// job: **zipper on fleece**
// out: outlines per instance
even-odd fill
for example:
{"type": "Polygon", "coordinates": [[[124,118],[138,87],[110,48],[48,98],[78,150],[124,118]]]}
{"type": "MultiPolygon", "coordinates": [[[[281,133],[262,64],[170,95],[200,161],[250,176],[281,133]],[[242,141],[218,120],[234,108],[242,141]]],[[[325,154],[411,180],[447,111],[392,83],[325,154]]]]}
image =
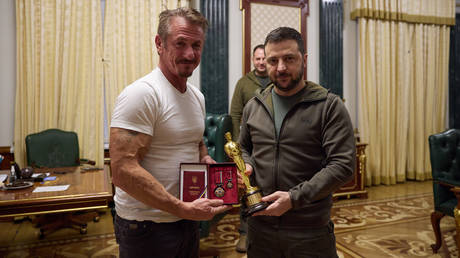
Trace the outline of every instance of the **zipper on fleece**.
{"type": "MultiPolygon", "coordinates": [[[[292,106],[288,111],[283,119],[282,123],[280,128],[279,135],[276,136],[275,157],[275,161],[273,174],[275,182],[276,189],[279,189],[280,174],[279,171],[279,148],[280,138],[284,128],[285,122],[293,111],[294,110],[303,102],[301,101],[292,106]]],[[[276,135],[276,127],[275,129],[275,135],[276,135]]]]}
{"type": "Polygon", "coordinates": [[[275,187],[274,190],[279,189],[279,166],[279,141],[277,138],[275,148],[275,156],[273,170],[273,175],[275,187]]]}
{"type": "Polygon", "coordinates": [[[274,187],[273,190],[278,189],[278,172],[277,174],[278,168],[279,148],[279,142],[278,137],[276,133],[276,128],[274,120],[274,116],[270,111],[268,107],[265,102],[260,99],[259,96],[256,96],[256,100],[260,102],[260,103],[268,114],[272,122],[274,133],[274,139],[276,143],[274,147],[275,155],[275,157],[273,161],[273,166],[272,175],[274,187]]]}

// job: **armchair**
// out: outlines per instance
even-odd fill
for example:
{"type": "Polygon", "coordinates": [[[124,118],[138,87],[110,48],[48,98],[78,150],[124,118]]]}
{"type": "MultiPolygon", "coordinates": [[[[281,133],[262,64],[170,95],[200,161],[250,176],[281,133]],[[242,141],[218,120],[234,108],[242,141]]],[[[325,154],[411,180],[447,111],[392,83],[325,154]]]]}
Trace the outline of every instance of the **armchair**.
{"type": "Polygon", "coordinates": [[[455,217],[457,232],[457,246],[459,246],[460,220],[460,203],[455,196],[460,194],[460,130],[456,129],[451,129],[440,133],[429,136],[429,146],[432,171],[433,183],[434,211],[431,215],[431,221],[437,242],[431,246],[435,254],[441,246],[442,242],[440,227],[440,219],[446,215],[455,217]]]}
{"type": "MultiPolygon", "coordinates": [[[[216,114],[206,113],[205,123],[204,142],[208,149],[208,153],[215,161],[220,162],[224,162],[229,161],[225,153],[224,148],[226,141],[224,136],[226,132],[231,132],[232,128],[232,124],[231,117],[227,114],[216,114]]],[[[200,221],[200,238],[203,238],[209,236],[210,229],[212,225],[214,225],[225,216],[226,212],[215,216],[212,220],[208,221],[200,221]]],[[[214,252],[210,251],[209,253],[202,253],[203,256],[218,256],[218,254],[214,252]]]]}
{"type": "Polygon", "coordinates": [[[26,152],[28,165],[34,167],[47,167],[51,168],[58,167],[63,167],[78,166],[83,163],[95,164],[94,162],[86,159],[80,159],[79,154],[79,146],[77,133],[73,132],[63,131],[59,129],[48,129],[43,131],[26,136],[26,152]]]}
{"type": "MultiPolygon", "coordinates": [[[[25,140],[26,144],[26,153],[28,165],[37,168],[45,167],[45,168],[68,167],[78,166],[85,162],[95,166],[94,161],[90,161],[86,159],[80,159],[79,150],[78,137],[76,133],[57,129],[48,129],[41,132],[28,135],[25,140]]],[[[65,227],[75,228],[79,230],[81,234],[87,233],[87,226],[86,221],[91,217],[95,222],[99,220],[99,214],[94,211],[92,212],[82,213],[74,212],[76,213],[68,212],[43,215],[36,218],[33,222],[40,226],[39,237],[42,238],[47,234],[65,227]]]]}
{"type": "MultiPolygon", "coordinates": [[[[226,132],[232,131],[232,124],[231,117],[227,114],[216,114],[206,113],[205,123],[204,142],[208,149],[208,154],[217,162],[225,162],[229,160],[225,153],[224,148],[226,141],[224,136],[226,132]]],[[[203,238],[209,236],[210,227],[215,224],[226,215],[223,213],[215,216],[212,220],[208,221],[200,221],[200,238],[203,238]]]]}
{"type": "Polygon", "coordinates": [[[225,153],[224,148],[226,141],[224,136],[226,132],[231,132],[232,128],[232,124],[231,117],[227,114],[216,114],[206,113],[205,123],[204,142],[208,148],[208,152],[211,157],[218,162],[223,162],[230,161],[225,153]]]}

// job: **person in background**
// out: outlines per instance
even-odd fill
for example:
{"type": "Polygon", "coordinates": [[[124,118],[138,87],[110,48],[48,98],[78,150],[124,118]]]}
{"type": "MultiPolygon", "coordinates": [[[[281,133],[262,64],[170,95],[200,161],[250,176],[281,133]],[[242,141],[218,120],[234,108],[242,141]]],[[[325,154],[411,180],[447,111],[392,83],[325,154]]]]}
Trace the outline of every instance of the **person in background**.
{"type": "Polygon", "coordinates": [[[266,66],[265,57],[264,46],[265,45],[261,44],[254,47],[253,51],[253,55],[252,62],[253,60],[254,69],[239,79],[234,90],[231,103],[230,114],[232,118],[233,129],[232,138],[238,140],[240,128],[241,119],[244,107],[249,100],[254,97],[255,93],[258,89],[265,89],[271,82],[268,76],[266,66]]]}
{"type": "MultiPolygon", "coordinates": [[[[238,80],[232,97],[230,114],[232,118],[233,132],[232,138],[238,141],[241,119],[244,107],[249,100],[255,95],[256,90],[261,89],[265,89],[271,82],[267,74],[264,49],[264,45],[262,44],[254,46],[252,62],[253,60],[254,69],[238,80]]],[[[243,217],[240,211],[240,225],[239,230],[240,236],[236,247],[236,251],[241,252],[246,252],[247,221],[245,217],[243,217]]]]}
{"type": "Polygon", "coordinates": [[[159,17],[158,35],[154,38],[160,63],[153,71],[125,88],[118,97],[111,121],[110,138],[110,152],[113,180],[116,190],[114,199],[116,212],[114,227],[121,257],[199,257],[199,241],[198,220],[210,220],[215,215],[231,208],[224,205],[222,200],[198,199],[192,202],[184,202],[178,199],[179,193],[179,166],[181,162],[199,162],[211,164],[216,162],[208,155],[203,139],[205,112],[204,96],[198,89],[187,83],[188,78],[200,62],[208,22],[198,11],[188,8],[162,11],[159,17]]]}
{"type": "Polygon", "coordinates": [[[239,141],[242,151],[242,156],[246,164],[246,173],[262,191],[263,196],[262,200],[271,203],[266,209],[255,213],[248,219],[248,244],[247,253],[248,257],[337,257],[334,230],[334,226],[330,218],[332,203],[332,193],[353,178],[355,162],[355,142],[352,124],[348,113],[341,98],[313,82],[303,80],[307,57],[300,32],[288,27],[280,27],[270,32],[265,39],[265,50],[268,74],[273,84],[263,91],[259,91],[254,98],[247,103],[243,112],[239,141]]]}

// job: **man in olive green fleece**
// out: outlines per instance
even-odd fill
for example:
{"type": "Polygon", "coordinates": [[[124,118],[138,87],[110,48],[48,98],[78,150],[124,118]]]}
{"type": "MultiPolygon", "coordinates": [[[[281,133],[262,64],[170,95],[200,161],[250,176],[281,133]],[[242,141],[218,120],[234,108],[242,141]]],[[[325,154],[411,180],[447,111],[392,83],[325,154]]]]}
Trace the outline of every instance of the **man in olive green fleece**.
{"type": "MultiPolygon", "coordinates": [[[[264,41],[268,75],[273,83],[262,92],[258,92],[246,105],[243,112],[239,141],[246,166],[245,174],[250,175],[253,184],[259,187],[263,195],[262,201],[268,202],[269,206],[264,210],[255,213],[248,219],[247,254],[248,258],[283,257],[287,258],[298,257],[323,257],[332,258],[337,257],[335,244],[334,225],[331,220],[332,194],[353,177],[356,160],[355,142],[352,124],[348,113],[341,98],[313,82],[303,80],[307,57],[301,35],[293,28],[281,27],[269,33],[264,41]]],[[[243,185],[239,176],[239,186],[243,185]]]]}
{"type": "Polygon", "coordinates": [[[264,49],[264,45],[260,44],[253,48],[253,60],[254,70],[253,70],[242,77],[237,83],[233,94],[231,103],[230,114],[232,118],[233,129],[232,136],[233,139],[238,140],[239,133],[240,129],[241,118],[243,111],[243,109],[247,102],[255,95],[255,91],[262,88],[263,90],[271,82],[268,76],[266,68],[265,56],[264,49]]]}
{"type": "MultiPolygon", "coordinates": [[[[261,89],[265,89],[270,82],[267,72],[266,67],[264,48],[263,43],[254,47],[253,52],[253,60],[254,70],[248,73],[238,81],[233,94],[230,114],[232,118],[233,129],[232,138],[238,140],[240,125],[243,109],[246,104],[255,94],[256,90],[261,89]]],[[[246,252],[246,245],[247,223],[246,218],[241,215],[240,218],[240,226],[239,231],[240,235],[239,240],[236,246],[236,250],[239,252],[246,252]]]]}

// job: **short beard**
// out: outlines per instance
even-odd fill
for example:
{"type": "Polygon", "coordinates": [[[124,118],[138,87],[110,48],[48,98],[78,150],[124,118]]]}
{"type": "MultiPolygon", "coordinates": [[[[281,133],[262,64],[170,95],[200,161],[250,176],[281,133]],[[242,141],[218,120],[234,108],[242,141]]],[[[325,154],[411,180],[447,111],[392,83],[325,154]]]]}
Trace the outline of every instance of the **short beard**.
{"type": "Polygon", "coordinates": [[[255,71],[256,75],[263,77],[265,77],[269,74],[268,73],[266,69],[263,71],[261,71],[256,68],[255,71]]]}
{"type": "Polygon", "coordinates": [[[303,74],[304,74],[303,65],[302,65],[300,70],[299,71],[298,76],[294,79],[284,88],[280,86],[276,80],[273,80],[275,87],[279,90],[285,92],[287,92],[291,90],[296,87],[298,83],[302,80],[303,74]]]}
{"type": "MultiPolygon", "coordinates": [[[[193,73],[193,71],[196,69],[192,69],[192,71],[191,72],[183,71],[181,72],[180,70],[178,74],[180,77],[186,78],[190,77],[193,73]]],[[[188,63],[188,65],[194,65],[194,63],[188,63]]],[[[182,60],[179,62],[188,61],[186,60],[182,60]]]]}
{"type": "Polygon", "coordinates": [[[189,78],[193,73],[194,72],[190,73],[188,73],[182,72],[178,74],[179,76],[185,78],[189,78]]]}

